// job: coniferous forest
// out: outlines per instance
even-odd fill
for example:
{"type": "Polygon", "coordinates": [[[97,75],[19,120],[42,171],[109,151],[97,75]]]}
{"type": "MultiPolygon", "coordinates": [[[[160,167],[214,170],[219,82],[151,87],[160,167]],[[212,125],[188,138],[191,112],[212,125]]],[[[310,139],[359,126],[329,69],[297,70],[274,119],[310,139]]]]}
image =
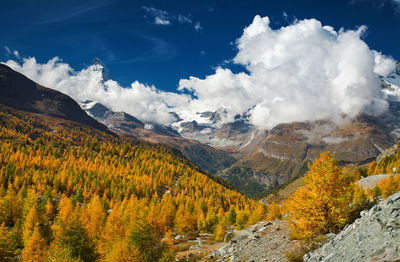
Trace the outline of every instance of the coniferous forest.
{"type": "Polygon", "coordinates": [[[227,226],[243,227],[261,220],[266,212],[264,206],[223,185],[220,181],[204,173],[184,158],[178,151],[162,145],[152,145],[127,137],[119,137],[70,122],[2,107],[0,114],[0,213],[0,256],[3,261],[11,261],[18,257],[25,261],[172,261],[174,257],[173,236],[177,234],[196,236],[200,232],[213,233],[216,240],[223,240],[227,226]]]}

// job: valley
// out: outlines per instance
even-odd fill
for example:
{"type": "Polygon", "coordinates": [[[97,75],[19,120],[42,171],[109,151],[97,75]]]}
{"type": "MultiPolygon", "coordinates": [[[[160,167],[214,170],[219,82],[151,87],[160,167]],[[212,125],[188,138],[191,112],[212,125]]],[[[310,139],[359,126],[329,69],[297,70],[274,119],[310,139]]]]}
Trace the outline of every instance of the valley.
{"type": "MultiPolygon", "coordinates": [[[[185,115],[179,116],[179,112],[170,111],[170,114],[178,116],[178,121],[168,126],[155,123],[145,123],[124,112],[115,112],[98,102],[94,101],[86,101],[80,102],[81,107],[91,116],[112,130],[139,138],[150,142],[170,145],[182,151],[185,156],[205,170],[229,182],[250,197],[262,197],[281,185],[299,177],[306,172],[308,162],[313,160],[322,152],[329,151],[335,153],[335,157],[343,166],[355,166],[370,162],[377,157],[380,153],[394,144],[397,140],[398,120],[399,98],[396,93],[399,88],[396,84],[400,76],[399,71],[399,63],[394,72],[386,78],[382,78],[382,90],[390,95],[388,112],[378,117],[360,114],[354,118],[344,117],[340,124],[327,120],[323,120],[280,124],[270,129],[260,129],[249,123],[250,113],[235,116],[233,122],[225,123],[221,120],[227,118],[228,110],[221,108],[214,112],[203,112],[185,117],[190,121],[181,118],[185,115]]],[[[111,75],[102,63],[97,61],[89,69],[106,74],[106,79],[101,75],[101,81],[106,89],[106,81],[111,79],[111,75]]]]}
{"type": "Polygon", "coordinates": [[[0,226],[0,262],[295,262],[400,261],[400,61],[400,52],[396,38],[400,31],[400,0],[320,1],[185,1],[65,0],[45,1],[3,1],[0,10],[0,226]]]}

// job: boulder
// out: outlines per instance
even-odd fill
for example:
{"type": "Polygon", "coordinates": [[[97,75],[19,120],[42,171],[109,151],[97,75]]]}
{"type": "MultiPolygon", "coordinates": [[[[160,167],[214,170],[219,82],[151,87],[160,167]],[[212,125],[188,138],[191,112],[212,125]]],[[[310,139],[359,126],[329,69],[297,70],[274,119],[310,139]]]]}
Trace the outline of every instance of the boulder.
{"type": "Polygon", "coordinates": [[[360,218],[356,220],[353,224],[346,226],[344,230],[338,234],[329,238],[328,242],[318,249],[304,256],[304,261],[312,262],[321,261],[331,262],[354,261],[400,261],[400,192],[397,193],[373,206],[368,212],[362,211],[360,218]]]}

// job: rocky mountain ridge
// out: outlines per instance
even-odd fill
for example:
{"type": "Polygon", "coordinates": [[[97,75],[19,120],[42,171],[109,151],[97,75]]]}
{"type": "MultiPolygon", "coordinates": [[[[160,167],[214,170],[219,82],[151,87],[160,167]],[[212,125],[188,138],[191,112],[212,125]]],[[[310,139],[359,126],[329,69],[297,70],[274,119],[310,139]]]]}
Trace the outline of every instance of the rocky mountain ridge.
{"type": "Polygon", "coordinates": [[[107,127],[87,115],[80,107],[77,102],[68,96],[62,93],[52,89],[44,87],[36,83],[25,76],[13,70],[6,65],[0,63],[0,104],[11,107],[16,109],[35,113],[39,113],[47,116],[59,118],[76,122],[90,126],[103,131],[108,131],[107,127]]]}
{"type": "Polygon", "coordinates": [[[181,137],[173,128],[153,123],[144,123],[132,116],[124,112],[115,112],[103,105],[94,101],[88,100],[80,103],[81,107],[91,116],[108,127],[112,131],[132,136],[149,142],[169,145],[179,149],[189,159],[205,170],[211,173],[216,173],[218,170],[223,169],[231,165],[234,161],[233,157],[228,153],[191,139],[181,137]]]}

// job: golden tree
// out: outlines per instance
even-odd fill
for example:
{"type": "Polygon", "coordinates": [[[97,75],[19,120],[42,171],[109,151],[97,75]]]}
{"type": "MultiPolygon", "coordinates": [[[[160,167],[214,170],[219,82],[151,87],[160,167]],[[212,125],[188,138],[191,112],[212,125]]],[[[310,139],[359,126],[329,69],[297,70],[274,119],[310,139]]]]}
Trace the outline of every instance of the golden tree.
{"type": "Polygon", "coordinates": [[[282,216],[280,209],[280,207],[274,202],[272,202],[268,207],[268,215],[266,219],[268,221],[274,220],[276,219],[280,219],[282,216]]]}
{"type": "Polygon", "coordinates": [[[38,262],[43,261],[44,257],[44,251],[46,243],[45,244],[45,239],[40,235],[38,226],[35,226],[32,236],[29,239],[22,253],[22,257],[23,261],[28,262],[38,262]]]}
{"type": "Polygon", "coordinates": [[[12,255],[12,250],[10,241],[9,236],[10,238],[10,233],[9,233],[7,228],[5,227],[5,223],[3,222],[0,226],[0,261],[8,261],[8,260],[12,255]]]}
{"type": "Polygon", "coordinates": [[[214,234],[214,239],[217,241],[223,241],[226,234],[227,229],[226,224],[226,222],[222,220],[222,221],[219,222],[215,229],[214,234]]]}
{"type": "Polygon", "coordinates": [[[103,226],[105,221],[106,215],[100,199],[96,194],[90,201],[89,203],[82,213],[82,221],[85,228],[88,233],[89,237],[96,242],[99,241],[101,234],[103,230],[103,226]]]}
{"type": "Polygon", "coordinates": [[[120,241],[115,241],[114,245],[110,248],[108,253],[106,254],[105,261],[108,262],[141,262],[143,261],[142,256],[139,250],[135,249],[136,248],[129,247],[128,242],[125,240],[118,240],[120,241]]]}
{"type": "Polygon", "coordinates": [[[70,248],[56,244],[55,244],[51,246],[50,247],[45,257],[45,262],[82,262],[82,260],[78,258],[74,258],[72,255],[72,252],[70,248]]]}
{"type": "Polygon", "coordinates": [[[305,239],[310,238],[317,234],[324,234],[329,232],[333,232],[337,233],[346,223],[349,211],[349,204],[351,200],[351,193],[352,189],[350,176],[345,171],[340,169],[335,162],[332,154],[326,152],[321,154],[319,158],[315,160],[313,164],[308,166],[309,170],[304,179],[305,185],[297,190],[286,202],[286,209],[289,213],[289,222],[292,232],[292,236],[296,238],[305,239]]]}
{"type": "Polygon", "coordinates": [[[40,222],[39,215],[37,211],[35,204],[30,210],[27,216],[26,220],[24,224],[24,228],[23,235],[24,242],[26,245],[28,241],[32,234],[33,234],[36,227],[39,227],[40,222]]]}

